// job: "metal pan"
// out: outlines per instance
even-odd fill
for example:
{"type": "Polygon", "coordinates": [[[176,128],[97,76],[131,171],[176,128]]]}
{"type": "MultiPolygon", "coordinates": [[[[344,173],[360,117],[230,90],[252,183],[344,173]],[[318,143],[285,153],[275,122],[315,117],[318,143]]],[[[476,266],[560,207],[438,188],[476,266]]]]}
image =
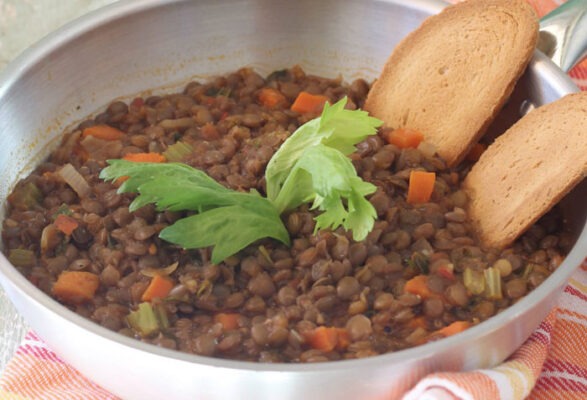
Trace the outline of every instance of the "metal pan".
{"type": "MultiPolygon", "coordinates": [[[[120,2],[71,23],[31,48],[8,67],[0,78],[0,198],[3,204],[0,220],[4,217],[5,200],[13,184],[31,171],[37,161],[48,155],[64,128],[103,107],[112,98],[129,96],[154,87],[171,89],[190,79],[227,72],[249,64],[262,73],[299,63],[310,73],[332,76],[375,78],[395,44],[426,17],[439,11],[447,4],[432,0],[296,0],[220,0],[214,1],[144,0],[120,2]]],[[[194,356],[148,345],[116,334],[80,317],[39,291],[0,256],[0,283],[29,324],[61,357],[97,383],[125,399],[359,399],[397,398],[426,373],[439,370],[467,370],[498,364],[520,346],[552,308],[565,283],[587,253],[586,209],[584,200],[587,187],[583,184],[565,199],[566,209],[576,234],[576,244],[559,269],[532,293],[504,312],[459,335],[400,352],[365,359],[304,365],[247,363],[194,356]]],[[[537,51],[520,86],[522,97],[537,107],[578,89],[568,77],[545,56],[537,51]]]]}

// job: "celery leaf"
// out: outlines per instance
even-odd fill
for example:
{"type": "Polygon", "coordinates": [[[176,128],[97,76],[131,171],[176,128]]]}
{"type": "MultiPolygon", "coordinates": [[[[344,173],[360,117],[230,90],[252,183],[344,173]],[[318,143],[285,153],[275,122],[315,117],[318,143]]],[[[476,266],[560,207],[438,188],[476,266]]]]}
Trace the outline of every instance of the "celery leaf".
{"type": "Polygon", "coordinates": [[[315,229],[330,228],[334,229],[341,225],[347,230],[352,230],[354,240],[363,240],[372,228],[376,214],[372,205],[364,196],[374,192],[376,187],[358,177],[355,169],[350,159],[338,150],[319,144],[306,150],[297,161],[284,183],[274,203],[278,209],[292,209],[305,202],[313,201],[312,208],[323,212],[316,218],[315,229]]]}
{"type": "Polygon", "coordinates": [[[195,248],[214,246],[212,253],[212,262],[217,263],[234,254],[256,240],[269,237],[280,241],[285,244],[289,244],[289,235],[272,203],[254,191],[248,193],[233,191],[219,184],[202,171],[181,163],[141,163],[122,160],[109,160],[109,166],[102,171],[100,177],[106,181],[126,177],[126,181],[119,187],[119,192],[135,192],[140,193],[129,206],[132,211],[152,202],[160,210],[178,211],[182,210],[195,211],[196,214],[179,220],[160,232],[161,238],[184,248],[195,248]]]}
{"type": "Polygon", "coordinates": [[[267,195],[270,200],[275,199],[287,177],[297,161],[308,148],[321,144],[338,150],[346,156],[355,150],[355,145],[367,137],[376,133],[377,127],[382,126],[382,121],[369,116],[367,112],[359,110],[350,110],[344,109],[348,99],[344,98],[331,106],[326,102],[321,116],[306,123],[297,129],[280,147],[268,163],[265,174],[267,185],[267,195]]]}
{"type": "Polygon", "coordinates": [[[284,142],[269,162],[266,171],[267,196],[280,212],[295,208],[304,203],[313,202],[313,208],[323,212],[316,219],[316,229],[328,227],[334,229],[341,225],[348,230],[352,230],[354,239],[359,240],[364,239],[373,226],[376,212],[365,196],[374,192],[377,188],[358,177],[355,169],[347,155],[354,151],[357,143],[374,134],[382,122],[363,111],[345,109],[346,98],[329,107],[327,103],[321,116],[303,125],[284,142]]]}

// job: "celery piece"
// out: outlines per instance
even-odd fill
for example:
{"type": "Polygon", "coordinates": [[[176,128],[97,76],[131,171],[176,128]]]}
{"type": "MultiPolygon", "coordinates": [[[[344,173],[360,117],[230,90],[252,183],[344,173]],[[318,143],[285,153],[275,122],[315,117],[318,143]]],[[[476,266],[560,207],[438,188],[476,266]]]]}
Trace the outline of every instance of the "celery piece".
{"type": "Polygon", "coordinates": [[[482,294],[485,290],[485,277],[483,273],[479,271],[474,270],[470,268],[466,268],[463,272],[463,282],[466,288],[470,293],[474,295],[478,295],[482,294]]]}
{"type": "Polygon", "coordinates": [[[498,269],[491,267],[484,270],[485,284],[485,297],[492,300],[498,300],[502,298],[501,276],[498,269]]]}
{"type": "Polygon", "coordinates": [[[160,328],[157,316],[151,304],[147,302],[144,302],[139,304],[137,311],[132,311],[127,317],[127,321],[131,328],[141,336],[146,337],[158,332],[160,328]]]}
{"type": "Polygon", "coordinates": [[[25,249],[11,249],[9,253],[8,258],[11,264],[17,267],[33,267],[36,263],[36,259],[35,254],[33,251],[25,249]]]}
{"type": "Polygon", "coordinates": [[[185,142],[178,141],[167,148],[162,154],[168,162],[180,162],[188,155],[193,151],[193,147],[185,142]]]}

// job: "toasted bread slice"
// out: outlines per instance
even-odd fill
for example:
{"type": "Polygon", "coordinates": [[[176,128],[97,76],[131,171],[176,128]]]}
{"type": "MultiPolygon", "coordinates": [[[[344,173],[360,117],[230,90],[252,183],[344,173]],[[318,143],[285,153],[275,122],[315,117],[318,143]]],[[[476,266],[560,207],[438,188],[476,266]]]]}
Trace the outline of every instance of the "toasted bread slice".
{"type": "Polygon", "coordinates": [[[587,175],[587,91],[566,96],[561,99],[530,112],[491,144],[473,167],[463,182],[463,186],[470,198],[468,209],[469,215],[482,243],[489,247],[501,248],[511,243],[532,224],[544,214],[587,175]]]}
{"type": "Polygon", "coordinates": [[[515,84],[530,60],[536,45],[538,34],[538,21],[533,9],[523,0],[475,0],[449,6],[440,13],[425,20],[422,25],[399,43],[386,63],[380,76],[374,84],[363,108],[392,128],[409,127],[420,131],[424,134],[427,141],[435,145],[439,153],[451,167],[458,163],[483,134],[511,93],[515,84]]]}

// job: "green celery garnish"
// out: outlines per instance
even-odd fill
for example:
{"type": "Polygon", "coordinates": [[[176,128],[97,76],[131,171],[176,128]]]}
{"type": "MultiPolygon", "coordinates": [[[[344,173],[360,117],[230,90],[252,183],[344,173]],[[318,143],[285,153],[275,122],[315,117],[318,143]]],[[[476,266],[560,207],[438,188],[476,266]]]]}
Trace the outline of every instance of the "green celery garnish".
{"type": "Polygon", "coordinates": [[[111,180],[124,176],[130,177],[119,188],[119,192],[138,192],[139,196],[134,199],[129,208],[133,211],[149,203],[154,203],[159,210],[169,210],[173,211],[186,210],[196,211],[197,214],[181,219],[160,232],[160,238],[187,248],[199,248],[214,245],[211,262],[218,263],[260,238],[271,237],[289,245],[289,236],[276,209],[271,203],[256,192],[245,193],[233,191],[221,185],[201,171],[181,163],[140,163],[123,160],[110,160],[110,165],[101,172],[101,179],[111,180]]]}
{"type": "Polygon", "coordinates": [[[365,111],[344,109],[346,98],[331,106],[326,103],[321,116],[303,125],[284,142],[268,163],[265,174],[266,178],[268,198],[272,201],[280,212],[295,208],[304,203],[313,202],[313,207],[324,212],[316,218],[316,229],[330,227],[334,229],[341,225],[348,230],[352,230],[354,240],[363,240],[372,228],[376,214],[374,207],[363,197],[377,190],[375,186],[360,179],[347,155],[356,150],[355,145],[370,135],[375,134],[382,121],[369,116],[365,111]]]}
{"type": "Polygon", "coordinates": [[[289,235],[280,217],[281,213],[305,203],[312,203],[312,207],[323,212],[316,218],[316,229],[342,227],[353,232],[355,240],[363,240],[372,228],[376,214],[374,208],[365,197],[376,190],[375,186],[360,179],[347,155],[354,151],[357,143],[375,133],[382,122],[363,111],[344,109],[346,98],[331,106],[326,103],[322,116],[303,125],[285,141],[269,162],[266,171],[268,197],[264,198],[255,191],[244,193],[231,190],[219,184],[202,171],[181,163],[141,163],[122,160],[109,160],[110,165],[101,172],[100,177],[107,180],[129,177],[120,187],[118,192],[139,192],[129,207],[131,211],[153,202],[158,210],[193,211],[194,215],[179,220],[159,233],[161,238],[186,248],[197,248],[213,246],[212,262],[218,263],[259,239],[270,237],[289,245],[289,235]]]}
{"type": "Polygon", "coordinates": [[[307,149],[297,161],[287,177],[273,202],[278,210],[283,211],[294,208],[304,203],[313,202],[312,208],[323,212],[316,218],[315,230],[331,227],[335,228],[341,225],[347,230],[352,230],[355,240],[363,240],[372,229],[376,213],[372,205],[364,196],[374,192],[377,188],[358,177],[356,171],[349,158],[339,151],[321,144],[319,144],[307,149]]]}

